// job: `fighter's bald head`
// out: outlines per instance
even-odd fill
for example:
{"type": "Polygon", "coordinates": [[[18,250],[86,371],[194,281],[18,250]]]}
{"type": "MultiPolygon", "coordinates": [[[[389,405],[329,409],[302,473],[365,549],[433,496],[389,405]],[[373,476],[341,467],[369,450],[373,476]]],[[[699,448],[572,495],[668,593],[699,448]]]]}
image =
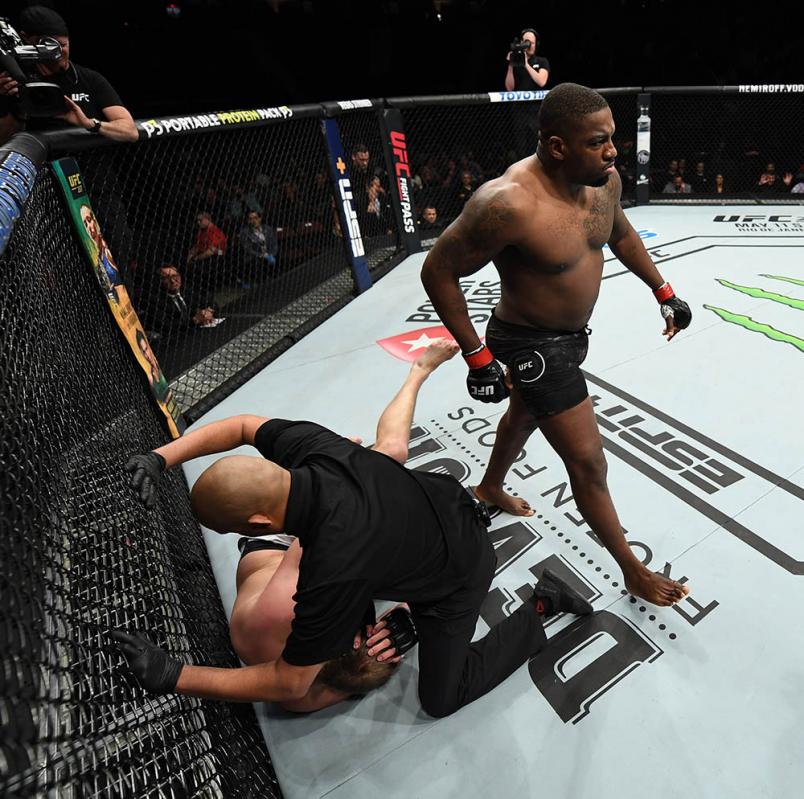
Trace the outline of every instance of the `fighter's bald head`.
{"type": "Polygon", "coordinates": [[[254,532],[254,526],[248,521],[256,514],[266,515],[273,518],[279,504],[287,499],[287,489],[283,477],[285,470],[270,461],[254,456],[234,455],[222,458],[206,469],[194,484],[191,495],[193,513],[204,526],[219,532],[254,532]]]}

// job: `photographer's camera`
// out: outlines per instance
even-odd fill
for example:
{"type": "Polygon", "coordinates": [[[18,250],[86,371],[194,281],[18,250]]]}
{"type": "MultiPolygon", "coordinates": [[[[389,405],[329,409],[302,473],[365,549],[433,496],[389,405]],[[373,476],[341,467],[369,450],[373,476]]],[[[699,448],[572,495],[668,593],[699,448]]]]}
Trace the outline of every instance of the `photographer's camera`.
{"type": "Polygon", "coordinates": [[[63,90],[56,84],[43,81],[35,66],[40,63],[53,63],[59,60],[62,54],[61,44],[54,38],[46,36],[40,38],[37,44],[26,45],[6,18],[0,17],[0,72],[6,72],[18,85],[18,94],[13,99],[22,115],[33,117],[50,117],[65,113],[66,105],[63,90]]]}

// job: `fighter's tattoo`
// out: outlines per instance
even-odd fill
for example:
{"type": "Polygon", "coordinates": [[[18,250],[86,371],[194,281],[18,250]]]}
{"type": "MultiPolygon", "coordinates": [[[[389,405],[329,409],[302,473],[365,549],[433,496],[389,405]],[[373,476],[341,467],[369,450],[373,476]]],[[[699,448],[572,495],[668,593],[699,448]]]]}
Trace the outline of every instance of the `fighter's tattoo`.
{"type": "Polygon", "coordinates": [[[613,221],[613,198],[612,193],[608,187],[595,190],[592,205],[583,221],[584,230],[589,240],[601,238],[603,242],[608,238],[611,232],[613,221]]]}
{"type": "Polygon", "coordinates": [[[512,217],[510,206],[500,199],[495,198],[494,200],[490,201],[484,210],[483,217],[479,224],[482,231],[489,231],[498,229],[508,223],[512,217]]]}

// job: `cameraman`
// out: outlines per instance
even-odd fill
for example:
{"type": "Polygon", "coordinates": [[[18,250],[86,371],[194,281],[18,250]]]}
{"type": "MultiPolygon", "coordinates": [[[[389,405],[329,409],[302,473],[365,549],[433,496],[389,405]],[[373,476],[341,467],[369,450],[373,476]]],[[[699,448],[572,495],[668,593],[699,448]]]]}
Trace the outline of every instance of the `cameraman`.
{"type": "MultiPolygon", "coordinates": [[[[97,72],[70,62],[69,34],[66,23],[57,12],[43,6],[32,6],[23,10],[19,17],[20,36],[28,44],[38,44],[44,36],[57,40],[62,48],[62,57],[52,63],[37,63],[36,68],[42,80],[57,84],[65,94],[65,112],[54,117],[29,117],[20,120],[27,131],[40,131],[72,125],[117,141],[134,141],[138,139],[138,132],[132,116],[122,103],[117,93],[105,78],[97,72]]],[[[14,116],[22,113],[12,100],[19,95],[19,84],[5,71],[0,76],[0,96],[5,96],[7,106],[14,116]]]]}
{"type": "Polygon", "coordinates": [[[508,53],[507,58],[509,63],[505,81],[505,90],[510,91],[538,90],[545,87],[548,80],[550,67],[549,62],[546,58],[536,55],[538,40],[538,32],[531,28],[522,31],[520,35],[520,43],[514,43],[508,53]],[[522,48],[527,42],[527,49],[522,48]]]}

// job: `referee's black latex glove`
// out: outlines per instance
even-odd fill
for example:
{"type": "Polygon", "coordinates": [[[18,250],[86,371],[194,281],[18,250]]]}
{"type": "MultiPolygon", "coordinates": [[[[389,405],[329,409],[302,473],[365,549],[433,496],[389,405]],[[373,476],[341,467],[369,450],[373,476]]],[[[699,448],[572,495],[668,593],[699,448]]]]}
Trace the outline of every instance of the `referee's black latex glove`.
{"type": "Polygon", "coordinates": [[[141,635],[127,633],[120,630],[112,631],[112,637],[118,644],[125,656],[134,675],[142,687],[153,693],[161,694],[174,693],[183,664],[173,658],[166,652],[141,635]]]}
{"type": "Polygon", "coordinates": [[[467,378],[467,389],[472,398],[479,401],[489,403],[499,403],[509,396],[509,390],[505,383],[505,376],[504,369],[498,361],[494,360],[479,369],[470,369],[467,378]]]}
{"type": "Polygon", "coordinates": [[[153,451],[143,454],[133,455],[126,464],[125,469],[131,473],[129,484],[138,493],[141,500],[147,508],[152,508],[156,501],[157,487],[166,466],[165,458],[153,451]]]}

